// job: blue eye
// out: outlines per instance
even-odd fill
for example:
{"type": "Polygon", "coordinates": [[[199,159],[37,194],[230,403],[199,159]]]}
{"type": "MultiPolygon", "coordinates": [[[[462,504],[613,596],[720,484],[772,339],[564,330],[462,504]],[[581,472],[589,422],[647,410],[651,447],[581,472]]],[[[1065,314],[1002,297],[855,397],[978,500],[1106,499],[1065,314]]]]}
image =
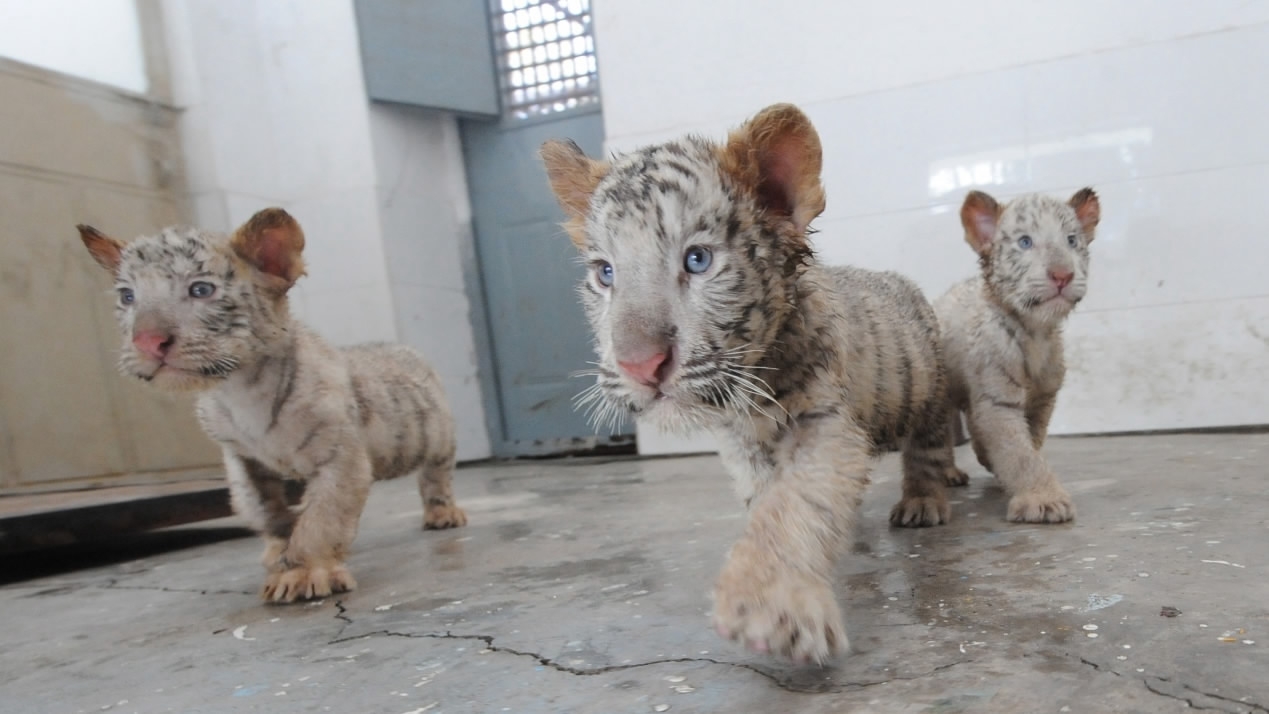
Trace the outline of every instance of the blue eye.
{"type": "Polygon", "coordinates": [[[605,287],[609,287],[613,284],[614,272],[613,266],[609,263],[604,261],[599,261],[595,263],[595,271],[598,282],[605,287]]]}
{"type": "Polygon", "coordinates": [[[195,281],[189,287],[189,296],[202,299],[211,297],[215,291],[215,285],[204,281],[195,281]]]}
{"type": "Polygon", "coordinates": [[[121,305],[130,305],[134,303],[135,299],[135,295],[133,290],[129,288],[119,288],[118,290],[119,300],[121,305]]]}
{"type": "Polygon", "coordinates": [[[1067,238],[1069,246],[1073,248],[1078,247],[1078,242],[1077,238],[1075,234],[1070,234],[1067,238]]]}
{"type": "Polygon", "coordinates": [[[1032,238],[1027,235],[1023,235],[1017,239],[1017,243],[1020,248],[1024,250],[1031,248],[1033,244],[1032,238]]]}
{"type": "Polygon", "coordinates": [[[700,274],[706,272],[712,263],[712,252],[707,248],[697,246],[693,246],[686,251],[684,259],[684,267],[687,272],[693,274],[700,274]]]}

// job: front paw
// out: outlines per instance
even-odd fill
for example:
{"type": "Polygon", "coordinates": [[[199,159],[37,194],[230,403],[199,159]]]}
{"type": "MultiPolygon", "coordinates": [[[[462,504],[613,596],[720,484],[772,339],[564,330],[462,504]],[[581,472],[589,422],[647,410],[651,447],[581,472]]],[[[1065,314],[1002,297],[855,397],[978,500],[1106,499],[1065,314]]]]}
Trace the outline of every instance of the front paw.
{"type": "Polygon", "coordinates": [[[902,527],[926,527],[940,525],[950,521],[950,507],[945,496],[941,495],[935,496],[905,496],[892,509],[890,516],[891,525],[902,527]]]}
{"type": "Polygon", "coordinates": [[[347,592],[356,588],[356,582],[342,563],[333,563],[323,566],[298,566],[268,574],[260,597],[267,602],[276,603],[290,603],[299,600],[315,599],[325,597],[335,593],[347,592]]]}
{"type": "Polygon", "coordinates": [[[427,530],[436,529],[445,529],[465,526],[468,522],[464,511],[453,502],[437,505],[429,505],[425,506],[423,529],[427,530]]]}
{"type": "Polygon", "coordinates": [[[829,584],[824,580],[777,567],[764,578],[741,567],[733,567],[729,562],[715,589],[713,623],[720,636],[743,643],[751,651],[781,655],[803,664],[812,662],[822,664],[846,651],[849,646],[839,607],[829,584]]]}
{"type": "Polygon", "coordinates": [[[1073,520],[1075,516],[1075,508],[1068,493],[1060,486],[1055,485],[1048,487],[1019,492],[1010,499],[1007,511],[1007,519],[1014,522],[1041,523],[1061,523],[1073,520]]]}

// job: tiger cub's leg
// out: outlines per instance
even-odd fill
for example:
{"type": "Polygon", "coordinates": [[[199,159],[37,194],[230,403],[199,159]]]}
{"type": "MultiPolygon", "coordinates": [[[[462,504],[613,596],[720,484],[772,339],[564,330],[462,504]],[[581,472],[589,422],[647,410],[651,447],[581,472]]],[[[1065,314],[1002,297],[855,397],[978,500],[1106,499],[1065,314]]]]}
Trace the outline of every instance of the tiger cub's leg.
{"type": "MultiPolygon", "coordinates": [[[[960,410],[949,406],[947,417],[947,438],[949,451],[969,440],[964,431],[960,410]]],[[[951,487],[959,487],[969,485],[969,475],[954,464],[954,453],[948,458],[952,458],[953,468],[946,473],[945,484],[951,487]]]]}
{"type": "Polygon", "coordinates": [[[1011,496],[1007,510],[1008,521],[1058,524],[1075,518],[1075,509],[1069,495],[1061,485],[1036,446],[1026,414],[1025,396],[1020,389],[1017,394],[995,397],[983,395],[977,397],[970,412],[970,428],[976,451],[990,463],[992,472],[999,478],[1011,496]]]}
{"type": "Polygon", "coordinates": [[[417,477],[419,492],[423,503],[424,513],[423,529],[444,529],[464,526],[468,522],[465,512],[456,504],[452,489],[452,481],[455,465],[455,455],[451,452],[446,456],[428,459],[419,471],[417,477]]]}
{"type": "Polygon", "coordinates": [[[925,416],[905,441],[902,455],[903,475],[901,500],[892,508],[890,520],[893,525],[908,527],[922,527],[944,524],[950,519],[950,509],[944,488],[945,484],[954,482],[964,474],[955,467],[947,415],[947,406],[941,399],[932,401],[925,416]]]}
{"type": "Polygon", "coordinates": [[[295,522],[295,514],[287,503],[284,480],[255,460],[242,457],[225,447],[224,460],[233,510],[254,530],[260,533],[266,544],[261,560],[266,566],[277,559],[285,548],[295,522]]]}

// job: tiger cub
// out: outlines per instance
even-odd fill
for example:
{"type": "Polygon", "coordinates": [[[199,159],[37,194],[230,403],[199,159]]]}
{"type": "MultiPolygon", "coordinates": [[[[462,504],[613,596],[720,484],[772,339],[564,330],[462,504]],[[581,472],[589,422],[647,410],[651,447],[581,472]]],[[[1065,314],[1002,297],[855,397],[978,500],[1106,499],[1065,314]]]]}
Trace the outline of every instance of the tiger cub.
{"type": "Polygon", "coordinates": [[[589,267],[580,290],[599,356],[597,382],[590,393],[603,412],[636,415],[674,431],[711,430],[720,438],[722,458],[749,513],[746,530],[730,552],[715,587],[713,621],[719,634],[756,650],[821,663],[849,648],[832,582],[837,555],[844,551],[874,455],[896,443],[903,446],[903,495],[890,517],[897,526],[926,526],[944,523],[950,514],[943,483],[955,472],[945,428],[947,406],[936,316],[914,283],[896,274],[818,265],[808,239],[810,222],[824,210],[820,139],[808,118],[797,107],[783,103],[762,110],[720,144],[692,136],[640,149],[607,162],[591,160],[571,141],[549,141],[541,149],[551,187],[569,218],[566,229],[589,267]]]}
{"type": "MultiPolygon", "coordinates": [[[[981,275],[957,284],[933,304],[939,319],[948,371],[951,431],[958,429],[960,411],[966,412],[971,441],[980,464],[998,477],[1010,495],[1006,518],[1016,522],[1059,523],[1075,518],[1075,506],[1040,452],[1065,371],[1061,326],[1086,293],[1091,243],[1100,219],[1100,200],[1092,188],[1083,188],[1065,202],[1039,194],[1024,195],[1003,206],[985,193],[973,190],[965,200],[960,213],[966,240],[980,257],[981,275]]],[[[963,485],[969,478],[959,470],[949,483],[963,485]]]]}
{"type": "Polygon", "coordinates": [[[454,501],[451,485],[456,453],[454,424],[437,375],[414,351],[399,345],[363,345],[336,350],[289,314],[287,292],[305,272],[301,255],[305,239],[297,222],[281,208],[261,210],[227,239],[189,228],[173,228],[124,244],[81,224],[80,237],[96,261],[115,276],[116,316],[122,338],[120,371],[166,390],[199,390],[197,413],[204,431],[222,447],[233,507],[267,541],[263,561],[267,573],[261,597],[270,602],[290,602],[354,589],[356,582],[343,564],[355,535],[372,481],[416,473],[424,508],[424,529],[464,526],[467,517],[454,501]],[[296,509],[289,506],[284,489],[286,479],[305,482],[304,502],[296,509]]]}

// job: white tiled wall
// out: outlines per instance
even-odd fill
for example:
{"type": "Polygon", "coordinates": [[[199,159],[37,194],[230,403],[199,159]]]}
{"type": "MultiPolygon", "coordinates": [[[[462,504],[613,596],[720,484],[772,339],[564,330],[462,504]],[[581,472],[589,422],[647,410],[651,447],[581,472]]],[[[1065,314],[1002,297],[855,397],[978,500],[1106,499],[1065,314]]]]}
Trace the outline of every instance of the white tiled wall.
{"type": "MultiPolygon", "coordinates": [[[[1220,1],[1198,4],[1178,0],[1104,3],[1088,0],[1051,4],[988,1],[973,8],[933,1],[865,5],[824,0],[784,4],[775,18],[767,6],[706,0],[696,3],[645,1],[595,3],[596,24],[608,143],[619,150],[694,131],[717,137],[767,103],[792,100],[805,108],[823,137],[828,208],[818,222],[817,244],[822,260],[902,271],[915,277],[932,298],[977,267],[962,239],[955,211],[971,186],[1005,197],[1036,190],[1062,195],[1092,184],[1102,197],[1103,220],[1094,245],[1090,292],[1067,326],[1069,373],[1051,427],[1058,434],[1269,423],[1269,309],[1264,272],[1269,263],[1269,150],[1269,96],[1262,77],[1269,64],[1269,4],[1220,1]]],[[[672,440],[641,428],[640,450],[650,453],[713,448],[708,439],[672,440]]]]}
{"type": "Polygon", "coordinates": [[[305,229],[308,273],[291,293],[295,313],[337,345],[376,340],[398,341],[421,349],[443,377],[458,423],[460,460],[484,458],[491,454],[476,375],[476,355],[460,257],[461,244],[470,242],[470,216],[454,118],[370,104],[366,99],[353,5],[347,0],[162,0],[167,42],[171,59],[175,100],[184,110],[181,125],[196,221],[207,229],[228,231],[265,206],[280,205],[292,213],[305,229]]]}
{"type": "Polygon", "coordinates": [[[472,243],[471,218],[457,122],[452,115],[406,107],[375,104],[369,109],[378,177],[378,201],[399,340],[422,351],[441,375],[459,428],[459,442],[465,459],[472,454],[489,455],[490,448],[477,373],[477,357],[470,316],[472,308],[465,291],[461,245],[472,243]]]}

